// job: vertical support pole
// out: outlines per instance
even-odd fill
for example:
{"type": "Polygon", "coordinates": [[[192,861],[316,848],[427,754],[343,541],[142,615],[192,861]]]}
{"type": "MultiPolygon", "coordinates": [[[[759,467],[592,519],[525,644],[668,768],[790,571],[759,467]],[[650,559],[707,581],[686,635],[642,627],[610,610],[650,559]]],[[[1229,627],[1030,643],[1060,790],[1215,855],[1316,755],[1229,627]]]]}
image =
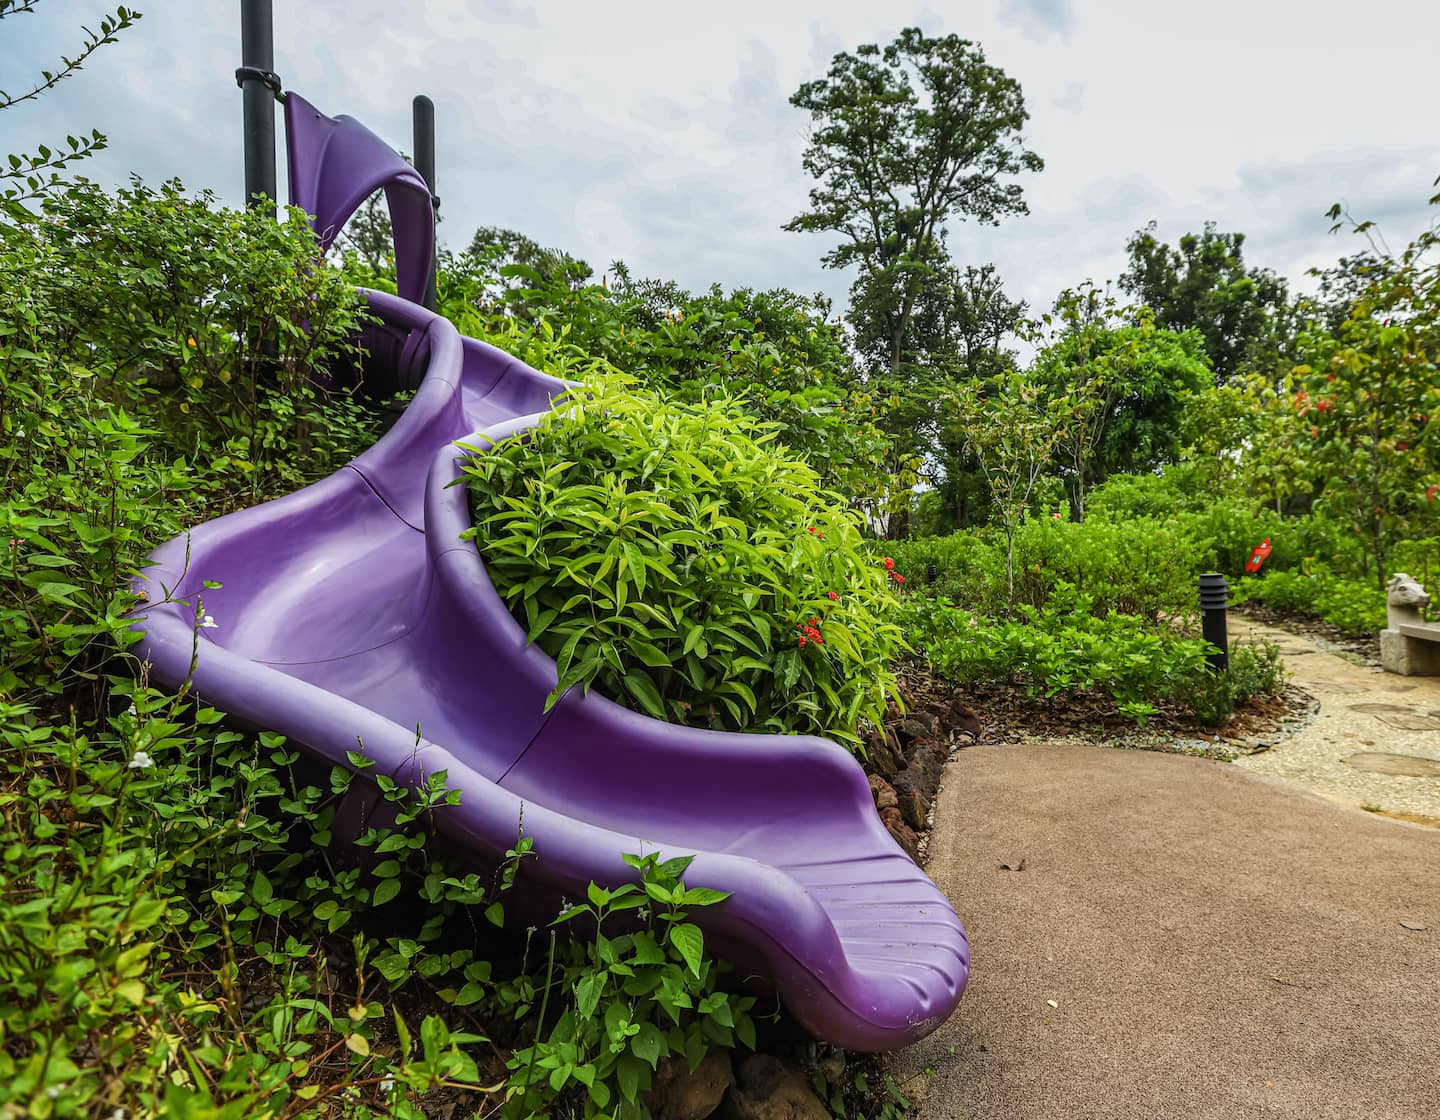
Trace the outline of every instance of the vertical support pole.
{"type": "MultiPolygon", "coordinates": [[[[436,193],[435,162],[435,135],[434,104],[430,98],[422,94],[414,97],[412,103],[412,130],[415,167],[425,181],[431,196],[432,206],[438,220],[439,199],[436,193]]],[[[438,302],[436,275],[438,248],[437,242],[432,250],[429,274],[423,305],[432,311],[436,309],[438,302]]]]}
{"type": "Polygon", "coordinates": [[[241,0],[241,40],[242,65],[235,75],[243,93],[245,194],[247,206],[274,214],[277,195],[274,106],[275,96],[279,91],[279,81],[274,74],[273,25],[272,0],[241,0]]]}
{"type": "Polygon", "coordinates": [[[1199,598],[1202,617],[1202,633],[1204,640],[1216,647],[1216,651],[1208,656],[1209,663],[1218,671],[1228,671],[1229,663],[1227,626],[1228,586],[1224,576],[1218,573],[1204,573],[1199,576],[1199,598]]]}

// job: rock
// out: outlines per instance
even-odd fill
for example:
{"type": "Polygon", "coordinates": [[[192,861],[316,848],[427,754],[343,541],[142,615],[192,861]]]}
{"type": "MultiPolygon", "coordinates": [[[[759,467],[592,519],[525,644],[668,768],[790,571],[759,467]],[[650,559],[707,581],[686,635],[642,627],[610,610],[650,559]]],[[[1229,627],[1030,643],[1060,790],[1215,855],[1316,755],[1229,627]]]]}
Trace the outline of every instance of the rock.
{"type": "Polygon", "coordinates": [[[872,731],[865,737],[866,756],[868,769],[887,779],[893,778],[903,764],[903,757],[892,732],[872,731]]]}
{"type": "Polygon", "coordinates": [[[944,718],[945,724],[952,730],[966,733],[977,740],[981,734],[981,725],[977,714],[970,708],[959,701],[955,701],[950,704],[944,718]]]}
{"type": "Polygon", "coordinates": [[[940,744],[936,738],[927,736],[913,740],[909,743],[905,752],[905,760],[907,765],[914,765],[916,757],[922,753],[938,751],[942,757],[948,757],[948,750],[940,744]]]}
{"type": "Polygon", "coordinates": [[[869,784],[877,810],[898,807],[898,802],[896,792],[889,782],[879,775],[872,774],[869,778],[869,784]]]}
{"type": "Polygon", "coordinates": [[[908,826],[917,830],[925,830],[928,814],[928,802],[923,790],[924,778],[912,770],[908,768],[896,775],[893,787],[897,797],[897,809],[908,826]]]}
{"type": "Polygon", "coordinates": [[[933,801],[943,776],[950,753],[945,747],[937,743],[932,743],[925,748],[913,752],[907,769],[914,772],[918,779],[923,798],[927,805],[933,801]]]}
{"type": "Polygon", "coordinates": [[[901,720],[895,728],[896,732],[901,743],[907,745],[915,740],[924,738],[931,734],[929,727],[919,718],[912,716],[901,720]]]}
{"type": "Polygon", "coordinates": [[[919,840],[917,835],[904,820],[900,808],[889,808],[880,813],[881,818],[891,836],[914,862],[919,863],[919,840]]]}
{"type": "Polygon", "coordinates": [[[735,1083],[729,1050],[711,1049],[693,1072],[683,1058],[664,1057],[658,1065],[649,1097],[649,1107],[654,1120],[704,1120],[716,1112],[726,1093],[735,1083]]]}
{"type": "Polygon", "coordinates": [[[795,1067],[769,1055],[755,1054],[742,1059],[736,1072],[736,1083],[726,1096],[722,1115],[728,1120],[830,1120],[830,1113],[813,1091],[802,1073],[795,1067]]]}

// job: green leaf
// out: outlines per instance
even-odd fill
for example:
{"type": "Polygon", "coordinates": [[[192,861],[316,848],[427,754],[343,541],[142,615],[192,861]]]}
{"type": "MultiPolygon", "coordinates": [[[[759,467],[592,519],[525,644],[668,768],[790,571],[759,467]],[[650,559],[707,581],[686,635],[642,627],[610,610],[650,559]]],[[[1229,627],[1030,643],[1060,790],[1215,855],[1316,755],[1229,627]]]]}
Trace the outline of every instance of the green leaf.
{"type": "Polygon", "coordinates": [[[698,927],[690,923],[678,923],[670,927],[669,939],[693,974],[699,976],[703,958],[704,946],[703,932],[698,927]]]}
{"type": "Polygon", "coordinates": [[[624,688],[642,704],[647,713],[658,719],[665,719],[665,711],[659,692],[648,675],[641,671],[635,670],[626,674],[623,680],[624,688]]]}

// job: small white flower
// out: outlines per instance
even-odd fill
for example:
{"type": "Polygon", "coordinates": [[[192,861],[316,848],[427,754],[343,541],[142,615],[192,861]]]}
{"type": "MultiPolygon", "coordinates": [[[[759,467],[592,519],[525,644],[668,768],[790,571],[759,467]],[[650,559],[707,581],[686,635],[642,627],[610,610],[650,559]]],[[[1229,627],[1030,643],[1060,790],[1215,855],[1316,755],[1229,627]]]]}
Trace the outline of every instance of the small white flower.
{"type": "Polygon", "coordinates": [[[52,1101],[57,1099],[60,1094],[60,1087],[51,1087],[46,1089],[46,1096],[52,1101]]]}
{"type": "Polygon", "coordinates": [[[127,713],[133,717],[138,716],[138,711],[136,706],[132,701],[127,709],[127,713]]]}
{"type": "Polygon", "coordinates": [[[212,615],[207,613],[199,624],[200,628],[218,628],[218,624],[212,615]]]}
{"type": "Polygon", "coordinates": [[[637,909],[637,915],[640,920],[648,920],[650,913],[648,907],[643,907],[643,906],[637,909]]]}
{"type": "Polygon", "coordinates": [[[132,770],[139,769],[147,769],[153,766],[153,761],[146,751],[140,750],[135,752],[128,764],[127,768],[132,770]]]}
{"type": "Polygon", "coordinates": [[[116,1107],[109,1116],[108,1120],[126,1120],[126,1110],[122,1107],[116,1107]]]}
{"type": "Polygon", "coordinates": [[[537,931],[537,927],[533,925],[527,927],[526,931],[527,933],[527,937],[532,937],[537,931]]]}
{"type": "Polygon", "coordinates": [[[393,1078],[385,1077],[379,1083],[379,1088],[381,1092],[388,1095],[394,1089],[395,1083],[393,1078]]]}

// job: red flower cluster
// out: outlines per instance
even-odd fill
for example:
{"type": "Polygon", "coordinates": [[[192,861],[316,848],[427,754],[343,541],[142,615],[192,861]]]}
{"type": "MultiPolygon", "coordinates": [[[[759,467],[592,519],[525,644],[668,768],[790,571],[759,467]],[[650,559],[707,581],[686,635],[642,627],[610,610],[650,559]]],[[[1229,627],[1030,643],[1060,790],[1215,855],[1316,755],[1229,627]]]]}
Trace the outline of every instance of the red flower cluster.
{"type": "Polygon", "coordinates": [[[903,585],[905,582],[905,577],[898,572],[892,570],[890,573],[892,578],[897,585],[903,585]]]}
{"type": "Polygon", "coordinates": [[[1437,491],[1440,491],[1440,485],[1430,485],[1426,491],[1426,501],[1433,501],[1437,491]]]}
{"type": "Polygon", "coordinates": [[[827,592],[828,597],[833,601],[838,601],[839,597],[838,593],[832,590],[832,591],[827,592]]]}
{"type": "Polygon", "coordinates": [[[820,623],[819,618],[810,618],[806,624],[796,623],[796,629],[802,631],[798,639],[799,646],[803,648],[808,642],[817,645],[823,645],[823,639],[818,628],[820,623]]]}
{"type": "Polygon", "coordinates": [[[891,558],[887,556],[882,558],[882,563],[887,571],[893,572],[895,568],[895,561],[891,558]]]}
{"type": "Polygon", "coordinates": [[[823,540],[823,532],[818,531],[816,527],[810,526],[812,527],[807,527],[807,532],[816,536],[816,539],[823,540]]]}

